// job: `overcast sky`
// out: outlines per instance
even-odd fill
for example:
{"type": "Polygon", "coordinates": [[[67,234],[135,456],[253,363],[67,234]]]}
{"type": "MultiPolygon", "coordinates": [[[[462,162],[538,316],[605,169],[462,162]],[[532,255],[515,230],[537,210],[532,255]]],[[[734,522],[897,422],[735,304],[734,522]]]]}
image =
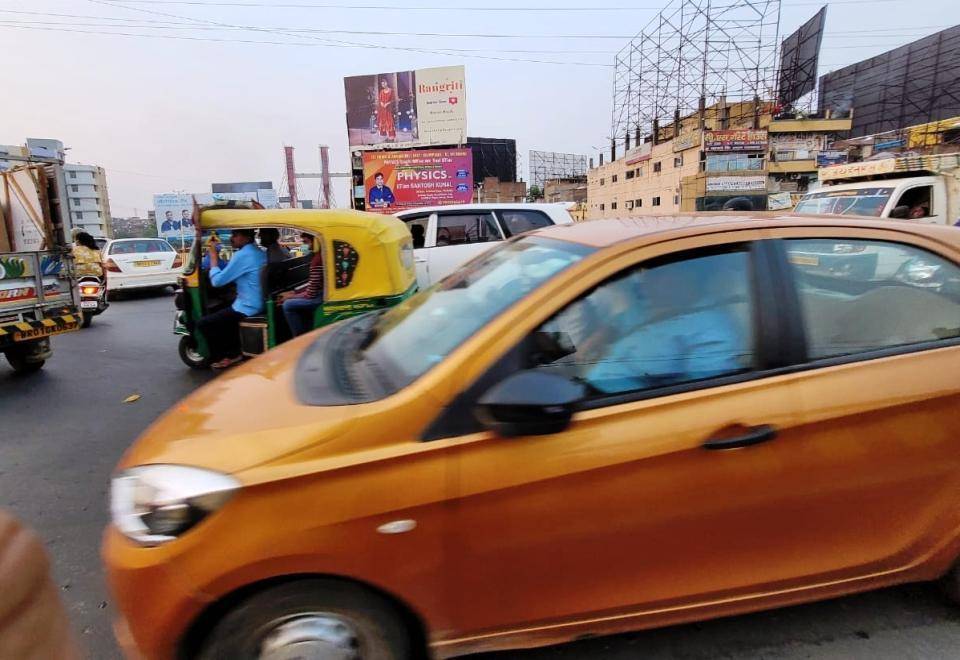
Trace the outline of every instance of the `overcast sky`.
{"type": "MultiPolygon", "coordinates": [[[[241,0],[142,1],[98,0],[0,0],[0,39],[4,54],[0,77],[0,144],[22,144],[26,137],[57,138],[70,147],[67,159],[106,167],[113,215],[147,214],[155,192],[208,192],[211,181],[271,180],[279,187],[283,174],[282,146],[294,145],[299,171],[317,171],[317,144],[330,144],[333,169],[344,172],[348,165],[342,77],[352,75],[459,64],[466,65],[469,136],[516,138],[525,176],[528,149],[595,154],[610,132],[612,55],[666,3],[659,0],[241,0]],[[510,34],[525,38],[386,36],[379,32],[510,34]],[[402,49],[468,49],[457,56],[415,52],[402,49]],[[558,64],[481,59],[465,55],[565,62],[558,64]],[[529,8],[522,11],[467,11],[465,7],[529,8]],[[288,29],[334,30],[346,32],[289,34],[288,29]],[[360,5],[394,6],[398,9],[359,9],[360,5]],[[118,32],[144,36],[107,36],[102,32],[118,32]],[[593,38],[573,38],[568,35],[599,35],[593,38]]],[[[960,22],[960,0],[840,0],[829,4],[820,73],[863,59],[960,22]]],[[[781,37],[793,31],[823,4],[809,0],[783,0],[781,37]]],[[[317,184],[302,181],[301,197],[317,198],[317,184]]],[[[346,186],[336,186],[337,204],[348,205],[346,186]]]]}

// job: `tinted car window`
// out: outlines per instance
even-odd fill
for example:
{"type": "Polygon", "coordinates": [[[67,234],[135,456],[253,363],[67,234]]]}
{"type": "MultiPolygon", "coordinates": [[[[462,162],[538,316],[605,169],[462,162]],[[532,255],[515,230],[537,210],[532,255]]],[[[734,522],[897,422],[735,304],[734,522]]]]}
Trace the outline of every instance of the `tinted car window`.
{"type": "Polygon", "coordinates": [[[563,310],[536,332],[531,343],[539,349],[533,366],[584,383],[597,395],[630,392],[696,381],[751,370],[754,357],[748,251],[736,251],[692,257],[666,263],[638,267],[609,280],[563,310]]]}
{"type": "Polygon", "coordinates": [[[504,231],[508,236],[512,236],[535,229],[552,225],[553,223],[545,213],[539,211],[523,210],[507,210],[498,212],[504,231]]]}
{"type": "Polygon", "coordinates": [[[438,216],[436,246],[440,246],[479,243],[501,240],[501,235],[493,218],[490,213],[459,213],[455,214],[442,214],[438,216]]]}
{"type": "Polygon", "coordinates": [[[401,219],[407,226],[411,233],[413,240],[413,246],[415,249],[425,247],[428,224],[430,215],[403,216],[401,219]]]}
{"type": "Polygon", "coordinates": [[[787,240],[788,259],[795,273],[810,358],[825,358],[943,339],[960,337],[960,270],[956,265],[922,249],[897,243],[840,239],[787,240]]]}
{"type": "Polygon", "coordinates": [[[174,251],[170,245],[164,241],[154,240],[139,240],[137,241],[127,241],[117,242],[112,245],[110,249],[110,254],[118,255],[154,252],[172,252],[174,251]]]}

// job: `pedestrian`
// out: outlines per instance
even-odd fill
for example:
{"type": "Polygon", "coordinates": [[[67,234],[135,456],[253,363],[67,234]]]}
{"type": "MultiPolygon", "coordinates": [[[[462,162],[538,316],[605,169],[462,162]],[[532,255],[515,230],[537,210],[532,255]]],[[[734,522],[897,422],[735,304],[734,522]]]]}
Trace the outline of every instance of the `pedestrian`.
{"type": "Polygon", "coordinates": [[[239,332],[239,323],[246,318],[261,313],[265,307],[261,279],[261,269],[267,264],[267,255],[255,243],[254,229],[236,229],[231,233],[231,243],[235,252],[225,267],[221,268],[217,249],[215,243],[207,246],[210,266],[209,274],[212,286],[219,287],[235,282],[237,295],[231,306],[203,317],[197,323],[197,327],[208,342],[213,369],[224,369],[242,360],[239,332]]]}

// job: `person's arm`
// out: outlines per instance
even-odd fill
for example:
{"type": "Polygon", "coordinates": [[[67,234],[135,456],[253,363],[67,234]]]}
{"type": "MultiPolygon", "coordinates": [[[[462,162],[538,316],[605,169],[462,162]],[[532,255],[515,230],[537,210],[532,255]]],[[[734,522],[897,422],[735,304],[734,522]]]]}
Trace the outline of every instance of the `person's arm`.
{"type": "Polygon", "coordinates": [[[221,287],[234,281],[244,273],[249,259],[246,253],[241,249],[236,252],[224,268],[220,268],[218,257],[215,256],[215,252],[211,252],[210,282],[215,287],[221,287]]]}

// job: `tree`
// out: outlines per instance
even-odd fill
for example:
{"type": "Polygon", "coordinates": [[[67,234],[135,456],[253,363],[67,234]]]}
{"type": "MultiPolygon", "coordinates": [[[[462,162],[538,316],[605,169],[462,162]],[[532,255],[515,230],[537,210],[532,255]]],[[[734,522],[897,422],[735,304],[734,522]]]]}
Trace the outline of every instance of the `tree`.
{"type": "Polygon", "coordinates": [[[527,197],[527,202],[534,202],[538,200],[543,198],[543,193],[540,187],[536,185],[532,185],[528,190],[527,197]]]}

